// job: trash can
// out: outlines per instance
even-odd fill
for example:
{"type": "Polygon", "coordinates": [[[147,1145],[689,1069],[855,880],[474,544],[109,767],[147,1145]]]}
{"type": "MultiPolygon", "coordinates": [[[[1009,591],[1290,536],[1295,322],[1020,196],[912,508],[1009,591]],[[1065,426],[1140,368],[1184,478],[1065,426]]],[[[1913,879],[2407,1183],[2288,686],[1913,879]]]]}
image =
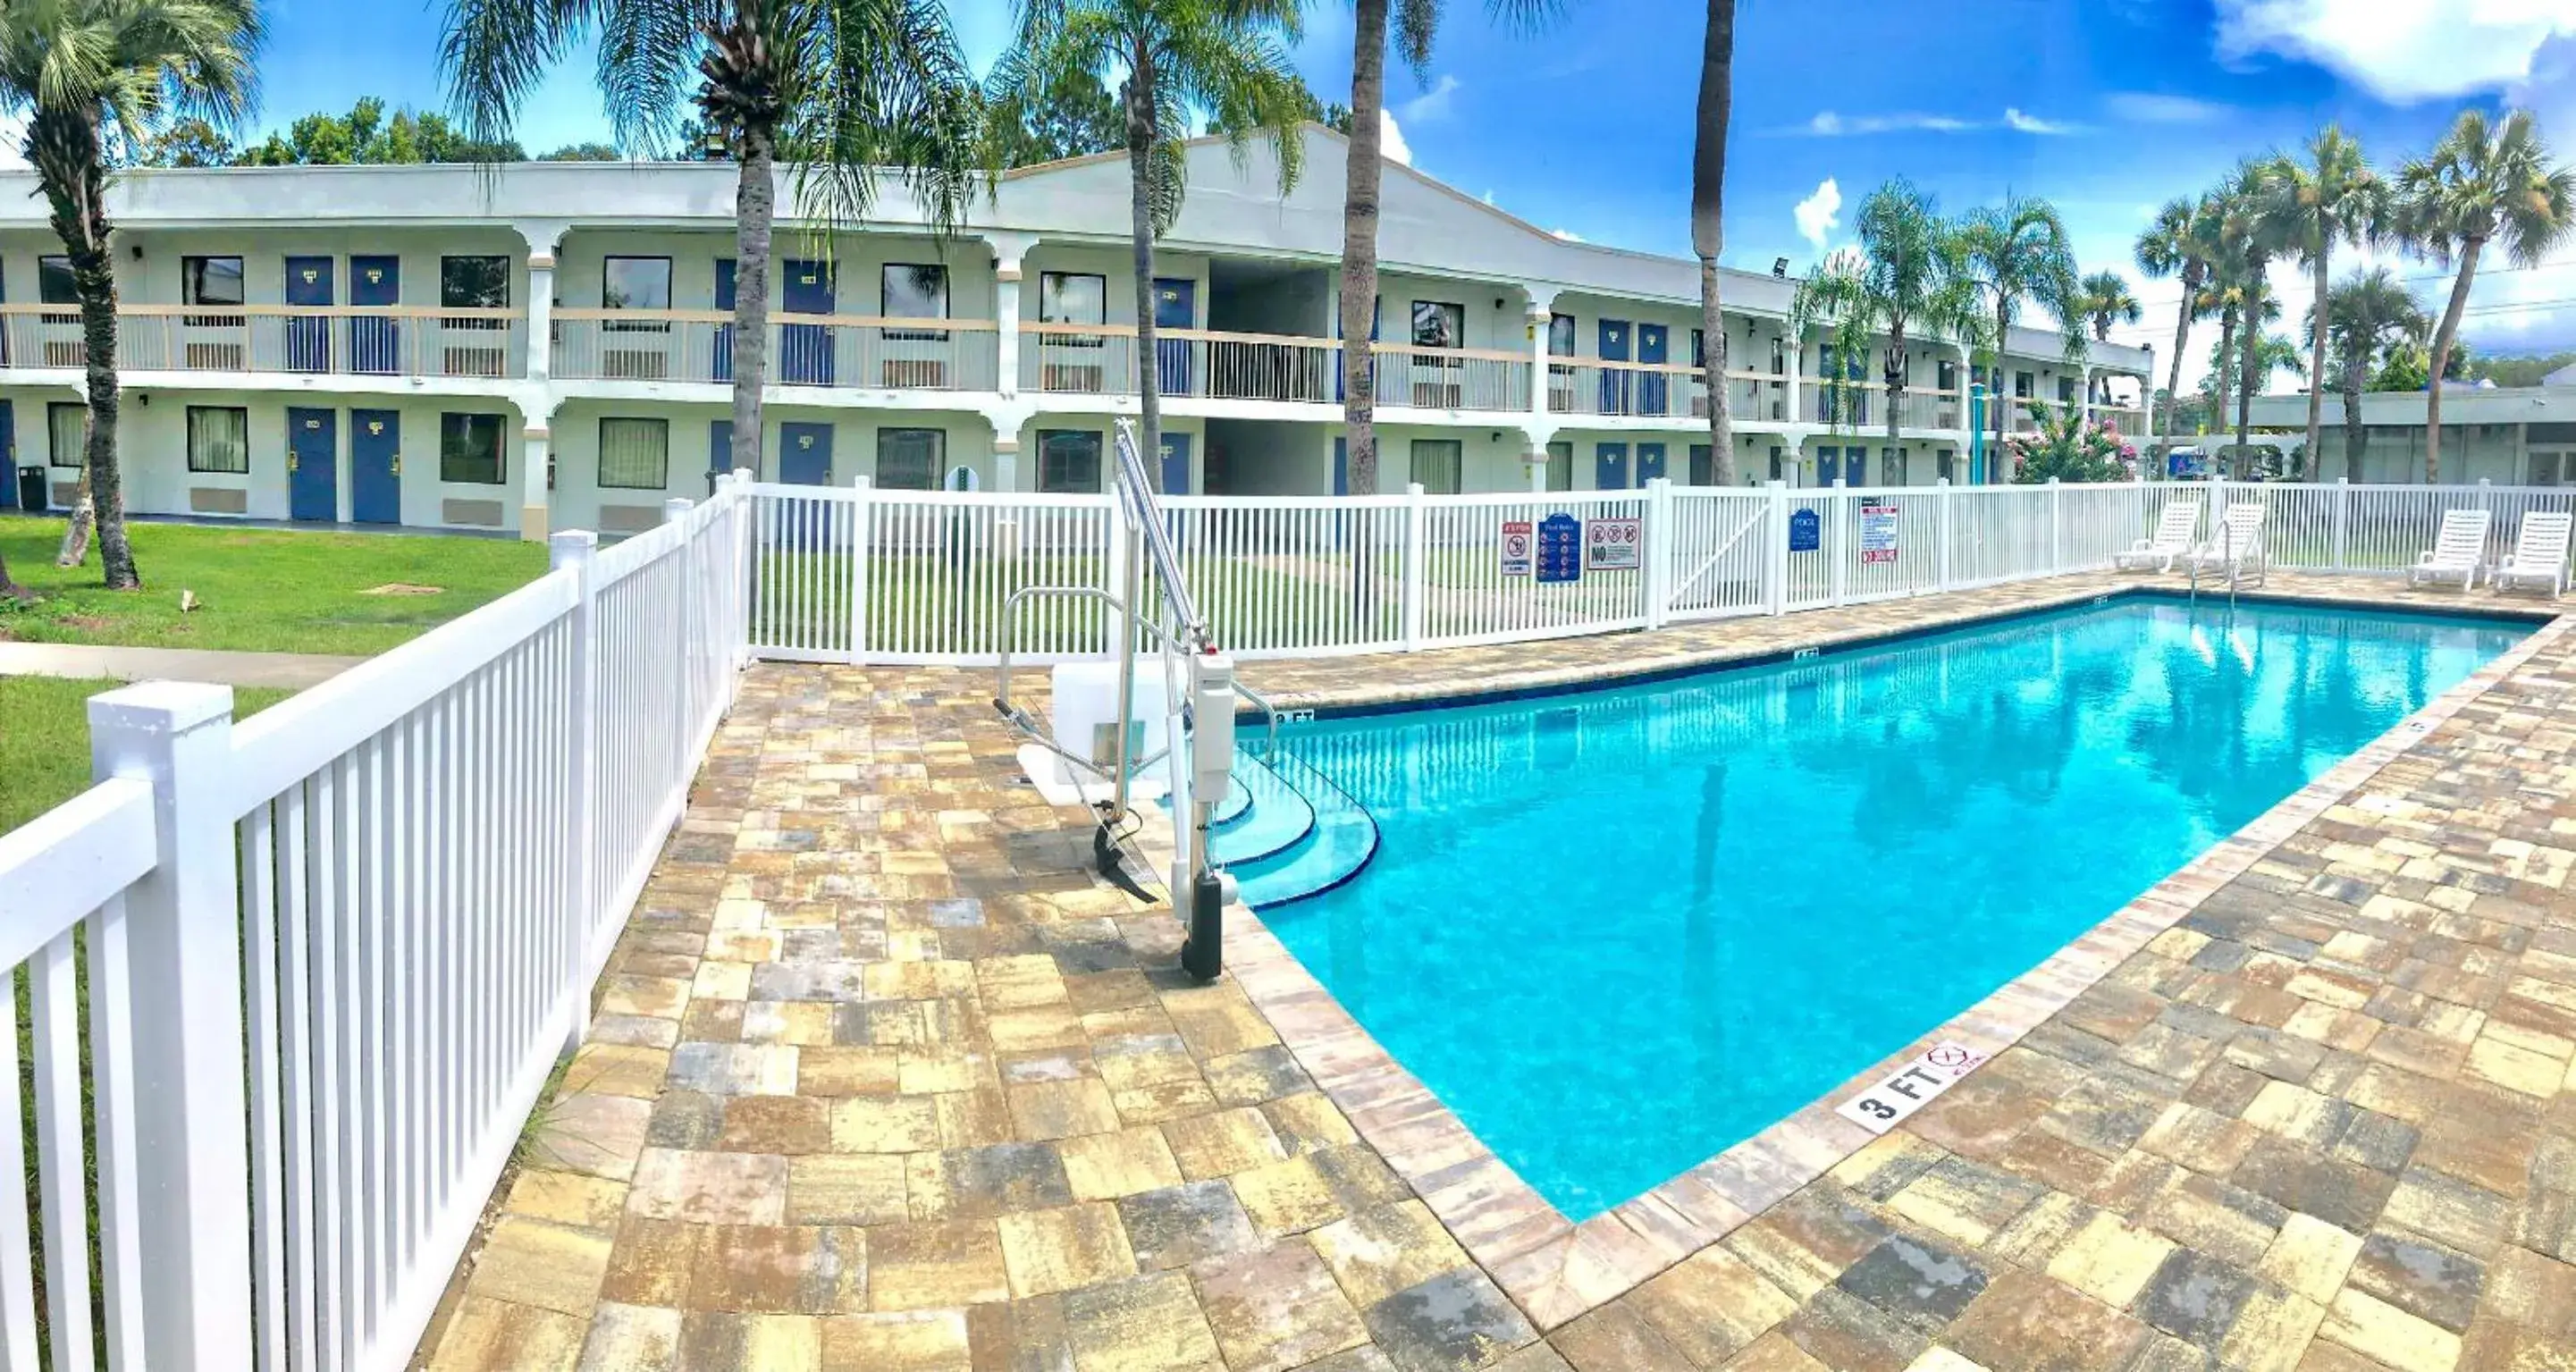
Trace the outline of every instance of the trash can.
{"type": "Polygon", "coordinates": [[[41,466],[25,466],[18,469],[16,475],[17,504],[20,509],[31,513],[45,511],[50,506],[47,469],[41,466]]]}

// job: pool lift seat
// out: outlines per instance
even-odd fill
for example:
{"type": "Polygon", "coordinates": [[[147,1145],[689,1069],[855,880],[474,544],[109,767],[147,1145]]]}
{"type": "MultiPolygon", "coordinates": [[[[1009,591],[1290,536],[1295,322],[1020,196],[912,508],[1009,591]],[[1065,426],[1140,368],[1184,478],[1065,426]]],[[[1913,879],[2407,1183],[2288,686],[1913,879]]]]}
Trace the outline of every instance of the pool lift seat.
{"type": "Polygon", "coordinates": [[[1141,460],[1131,420],[1116,423],[1113,517],[1126,529],[1120,595],[1089,585],[1029,585],[1013,592],[1004,602],[994,707],[1004,719],[1069,768],[1108,784],[1109,796],[1095,803],[1094,857],[1101,873],[1143,898],[1150,898],[1126,869],[1126,845],[1141,826],[1132,783],[1157,763],[1169,763],[1174,814],[1188,821],[1176,827],[1175,860],[1165,887],[1189,931],[1181,954],[1182,966],[1201,981],[1221,974],[1222,908],[1233,897],[1232,882],[1211,860],[1209,838],[1214,810],[1233,784],[1236,700],[1246,700],[1267,717],[1274,755],[1279,715],[1269,702],[1236,679],[1231,658],[1221,652],[1189,593],[1163,514],[1141,460]],[[1111,761],[1105,763],[1063,746],[1046,720],[1011,699],[1017,615],[1024,602],[1047,598],[1097,601],[1106,606],[1119,669],[1111,761]],[[1164,746],[1140,758],[1135,705],[1137,658],[1149,638],[1162,665],[1164,746]],[[1145,562],[1152,561],[1156,598],[1146,605],[1145,562]]]}

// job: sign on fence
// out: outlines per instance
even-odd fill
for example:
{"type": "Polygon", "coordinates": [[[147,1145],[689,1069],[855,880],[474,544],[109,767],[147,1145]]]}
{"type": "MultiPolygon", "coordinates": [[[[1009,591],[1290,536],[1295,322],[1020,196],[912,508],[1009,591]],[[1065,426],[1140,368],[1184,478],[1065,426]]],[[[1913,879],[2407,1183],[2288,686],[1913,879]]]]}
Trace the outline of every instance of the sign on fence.
{"type": "Polygon", "coordinates": [[[1592,519],[1587,525],[1587,566],[1594,571],[1617,570],[1638,570],[1641,566],[1642,533],[1640,517],[1629,516],[1592,519]]]}
{"type": "Polygon", "coordinates": [[[1864,564],[1894,564],[1898,555],[1898,507],[1889,503],[1864,503],[1860,508],[1860,561],[1864,564]]]}
{"type": "Polygon", "coordinates": [[[1536,580],[1541,583],[1578,581],[1581,574],[1581,543],[1579,522],[1569,514],[1558,512],[1548,516],[1539,523],[1536,580]]]}
{"type": "Polygon", "coordinates": [[[1821,546],[1821,519],[1813,508],[1801,508],[1792,512],[1789,519],[1789,535],[1788,550],[1793,553],[1818,551],[1821,546]]]}
{"type": "Polygon", "coordinates": [[[1500,574],[1505,577],[1528,576],[1532,574],[1535,554],[1535,536],[1532,522],[1524,520],[1504,521],[1501,528],[1500,574]]]}

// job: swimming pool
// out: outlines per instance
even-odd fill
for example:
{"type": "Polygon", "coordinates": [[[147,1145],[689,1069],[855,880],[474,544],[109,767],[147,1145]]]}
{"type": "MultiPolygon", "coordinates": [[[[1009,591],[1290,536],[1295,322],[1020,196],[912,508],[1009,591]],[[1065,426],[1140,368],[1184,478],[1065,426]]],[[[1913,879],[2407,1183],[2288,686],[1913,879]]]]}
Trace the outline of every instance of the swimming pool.
{"type": "Polygon", "coordinates": [[[1292,726],[1287,748],[1366,806],[1380,831],[1377,857],[1346,886],[1263,912],[1264,921],[1354,1017],[1549,1202],[1577,1221],[1650,1189],[1818,1098],[2009,981],[2464,677],[2530,630],[2516,621],[2249,603],[2237,609],[2142,595],[1795,661],[1619,688],[1292,726]]]}

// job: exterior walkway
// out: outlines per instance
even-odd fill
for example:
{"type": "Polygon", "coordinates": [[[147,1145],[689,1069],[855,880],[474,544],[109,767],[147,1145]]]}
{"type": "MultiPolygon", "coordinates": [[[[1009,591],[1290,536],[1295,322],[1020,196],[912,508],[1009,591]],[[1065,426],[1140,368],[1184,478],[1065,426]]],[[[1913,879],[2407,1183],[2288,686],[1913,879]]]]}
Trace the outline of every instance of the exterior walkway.
{"type": "MultiPolygon", "coordinates": [[[[1520,1255],[1480,1264],[1502,1239],[1470,1203],[1477,1159],[1456,1154],[1450,1185],[1420,1155],[1426,1093],[1356,1093],[1366,1036],[1314,1037],[1337,1007],[1278,995],[1276,962],[1238,958],[1240,978],[1198,988],[1172,973],[1178,927],[1088,875],[1088,816],[1036,801],[977,671],[756,667],[610,969],[589,1043],[433,1349],[436,1368],[1434,1370],[2253,1368],[2330,1372],[2576,1367],[2576,897],[2576,639],[2561,624],[2421,736],[2402,729],[2259,837],[2232,842],[2140,948],[2062,986],[1996,1058],[1897,1129],[1757,1208],[1682,1216],[1613,1252],[1573,1247],[1534,1285],[1520,1255]]],[[[1256,669],[1265,686],[1448,681],[1803,642],[2102,591],[2106,577],[1639,636],[1256,669]]],[[[1270,942],[1240,914],[1229,955],[1270,942]]],[[[2330,581],[2294,589],[2350,596],[2384,588],[2330,581]]]]}
{"type": "Polygon", "coordinates": [[[365,658],[310,654],[44,643],[0,642],[0,676],[25,675],[88,679],[179,680],[223,685],[301,690],[315,686],[360,663],[365,658]]]}

